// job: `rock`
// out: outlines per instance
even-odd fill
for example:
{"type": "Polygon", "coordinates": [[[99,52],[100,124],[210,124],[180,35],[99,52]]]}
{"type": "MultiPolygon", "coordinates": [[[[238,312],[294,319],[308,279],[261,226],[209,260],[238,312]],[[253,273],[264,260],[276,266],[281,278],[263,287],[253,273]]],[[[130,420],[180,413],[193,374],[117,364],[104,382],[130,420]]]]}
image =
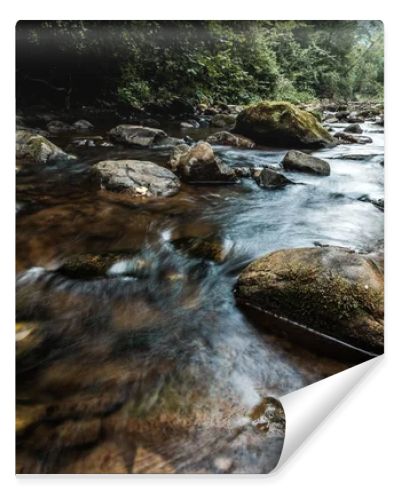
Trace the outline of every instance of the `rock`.
{"type": "Polygon", "coordinates": [[[265,167],[257,166],[255,166],[250,168],[251,173],[251,177],[257,181],[257,180],[261,174],[261,173],[265,167]]]}
{"type": "Polygon", "coordinates": [[[377,125],[384,126],[384,116],[380,116],[380,118],[379,116],[375,122],[377,125]]]}
{"type": "Polygon", "coordinates": [[[212,119],[211,122],[211,126],[217,128],[232,128],[235,126],[236,120],[236,115],[226,114],[215,114],[212,119]]]}
{"type": "Polygon", "coordinates": [[[333,136],[338,140],[339,144],[363,144],[372,143],[372,139],[370,137],[364,136],[355,136],[345,132],[338,132],[333,136]]]}
{"type": "Polygon", "coordinates": [[[102,254],[88,253],[76,255],[66,258],[57,271],[66,276],[73,279],[86,279],[95,278],[108,275],[110,276],[123,275],[129,276],[142,277],[144,270],[150,266],[143,259],[136,257],[131,253],[110,252],[102,254]]]}
{"type": "Polygon", "coordinates": [[[336,113],[334,115],[337,120],[340,121],[346,120],[349,115],[349,112],[347,111],[340,111],[336,113]]]}
{"type": "Polygon", "coordinates": [[[175,247],[193,257],[213,261],[219,263],[224,262],[229,254],[232,247],[232,244],[227,243],[222,240],[215,238],[185,237],[173,240],[172,242],[175,247]]]}
{"type": "Polygon", "coordinates": [[[357,112],[353,111],[347,117],[347,121],[350,123],[361,123],[364,121],[363,119],[357,112]]]}
{"type": "Polygon", "coordinates": [[[275,170],[267,167],[262,169],[260,175],[256,178],[257,182],[261,187],[266,188],[279,188],[289,184],[293,184],[293,182],[283,175],[275,170]]]}
{"type": "Polygon", "coordinates": [[[199,128],[200,126],[200,124],[195,120],[187,120],[185,121],[180,123],[180,128],[199,128]]]}
{"type": "Polygon", "coordinates": [[[99,180],[102,189],[123,193],[128,193],[133,196],[139,197],[140,196],[152,197],[161,196],[173,196],[180,190],[180,182],[176,175],[169,170],[154,163],[148,161],[130,160],[106,160],[98,163],[92,166],[92,172],[99,180]]]}
{"type": "Polygon", "coordinates": [[[362,255],[348,249],[339,247],[325,247],[323,248],[299,248],[276,251],[255,261],[241,272],[235,288],[235,293],[238,303],[278,315],[280,319],[287,319],[295,322],[307,329],[313,329],[359,347],[377,353],[383,352],[384,329],[383,324],[383,269],[379,261],[371,255],[362,255]]]}
{"type": "Polygon", "coordinates": [[[343,131],[345,133],[350,133],[361,134],[363,131],[361,127],[358,123],[354,123],[356,124],[352,124],[344,128],[343,131]]]}
{"type": "Polygon", "coordinates": [[[31,355],[36,353],[43,343],[44,337],[41,332],[39,323],[22,321],[16,323],[16,357],[18,365],[24,364],[25,362],[31,355]]]}
{"type": "Polygon", "coordinates": [[[190,147],[187,145],[182,145],[175,148],[169,160],[168,164],[172,170],[177,171],[180,176],[187,182],[211,182],[230,183],[236,181],[236,177],[235,172],[223,163],[219,158],[215,156],[212,147],[207,143],[202,141],[190,147]]]}
{"type": "Polygon", "coordinates": [[[47,126],[48,131],[52,133],[65,133],[69,132],[73,130],[72,126],[64,122],[57,120],[53,120],[48,123],[47,126]]]}
{"type": "Polygon", "coordinates": [[[374,199],[369,197],[371,196],[367,195],[363,195],[359,197],[358,200],[364,202],[369,202],[373,204],[374,206],[382,211],[384,211],[384,199],[374,199]]]}
{"type": "Polygon", "coordinates": [[[235,129],[234,131],[249,137],[259,144],[267,145],[294,146],[322,147],[329,145],[334,145],[335,141],[329,133],[318,121],[312,114],[302,110],[292,104],[285,102],[276,102],[267,101],[247,107],[238,115],[235,129]]]}
{"type": "Polygon", "coordinates": [[[251,168],[247,166],[235,165],[231,168],[233,168],[236,175],[240,178],[246,178],[251,177],[251,168]]]}
{"type": "Polygon", "coordinates": [[[74,129],[79,130],[88,130],[94,127],[92,123],[86,120],[82,119],[75,122],[72,126],[74,129]]]}
{"type": "Polygon", "coordinates": [[[242,136],[233,134],[227,131],[222,131],[216,133],[212,135],[207,138],[207,142],[211,144],[215,144],[234,147],[242,148],[246,149],[250,149],[254,148],[255,144],[251,139],[246,138],[242,136]]]}
{"type": "Polygon", "coordinates": [[[324,160],[317,158],[305,153],[298,151],[291,150],[287,152],[282,162],[283,168],[287,170],[297,171],[307,173],[318,175],[323,175],[325,176],[330,175],[330,166],[328,162],[324,160]]]}
{"type": "Polygon", "coordinates": [[[160,144],[162,139],[167,138],[167,134],[161,129],[145,127],[137,125],[119,125],[109,131],[109,135],[117,142],[127,145],[141,147],[149,147],[155,145],[160,144]]]}
{"type": "Polygon", "coordinates": [[[44,137],[24,130],[18,130],[16,133],[16,158],[30,164],[44,164],[59,161],[66,161],[76,159],[76,157],[65,152],[60,148],[44,137]]]}

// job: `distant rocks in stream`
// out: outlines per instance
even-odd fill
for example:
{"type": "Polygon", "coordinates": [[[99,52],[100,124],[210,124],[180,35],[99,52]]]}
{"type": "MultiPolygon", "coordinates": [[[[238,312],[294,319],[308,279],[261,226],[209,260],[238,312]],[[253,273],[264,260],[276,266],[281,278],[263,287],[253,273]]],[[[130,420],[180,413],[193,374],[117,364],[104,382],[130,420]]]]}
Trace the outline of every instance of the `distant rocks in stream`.
{"type": "Polygon", "coordinates": [[[216,156],[210,144],[201,141],[192,146],[184,145],[179,145],[174,149],[167,165],[180,176],[184,181],[192,183],[229,183],[236,182],[237,177],[233,169],[224,164],[222,160],[216,156]]]}
{"type": "Polygon", "coordinates": [[[267,316],[272,314],[283,326],[288,320],[309,331],[306,335],[313,336],[311,329],[374,353],[382,354],[384,333],[383,324],[383,254],[360,254],[346,248],[328,246],[320,248],[297,248],[275,251],[253,262],[241,272],[235,288],[235,295],[238,303],[248,308],[263,311],[267,316]]]}
{"type": "Polygon", "coordinates": [[[159,144],[169,136],[161,129],[147,127],[136,125],[122,124],[115,127],[109,131],[110,137],[117,142],[127,145],[141,147],[147,147],[159,144]]]}
{"type": "Polygon", "coordinates": [[[356,134],[360,134],[364,131],[358,123],[354,123],[356,124],[351,124],[344,128],[343,131],[345,133],[356,134]]]}
{"type": "Polygon", "coordinates": [[[257,176],[256,180],[260,187],[274,189],[281,188],[289,184],[295,184],[282,174],[271,168],[266,167],[261,170],[260,175],[257,176]]]}
{"type": "Polygon", "coordinates": [[[302,172],[317,175],[327,176],[330,175],[330,166],[328,162],[324,160],[315,157],[300,151],[291,150],[286,153],[283,159],[282,164],[285,170],[302,172]]]}
{"type": "Polygon", "coordinates": [[[214,115],[211,121],[211,126],[217,128],[232,128],[235,126],[236,120],[236,115],[219,113],[214,115]]]}
{"type": "Polygon", "coordinates": [[[168,169],[149,161],[129,160],[106,160],[93,165],[91,168],[93,176],[98,179],[100,188],[119,193],[126,193],[134,197],[156,197],[161,196],[165,197],[174,195],[180,190],[180,182],[177,176],[168,169]]]}
{"type": "Polygon", "coordinates": [[[67,161],[75,159],[76,157],[65,152],[46,138],[39,134],[26,130],[21,129],[16,131],[16,159],[27,164],[45,164],[58,161],[67,161]]]}
{"type": "Polygon", "coordinates": [[[313,114],[303,110],[288,102],[278,102],[266,101],[258,104],[252,105],[246,108],[238,115],[234,131],[252,139],[258,144],[264,145],[281,146],[302,146],[315,148],[334,145],[335,141],[328,131],[324,128],[313,114]]]}
{"type": "Polygon", "coordinates": [[[359,197],[358,200],[364,202],[368,202],[375,206],[377,208],[382,211],[384,211],[384,200],[383,198],[377,199],[372,198],[368,195],[363,195],[359,197]]]}
{"type": "Polygon", "coordinates": [[[222,131],[214,134],[208,137],[207,140],[208,143],[213,144],[233,147],[237,148],[250,149],[254,149],[255,145],[254,141],[245,137],[239,135],[233,134],[227,131],[222,131]]]}
{"type": "Polygon", "coordinates": [[[366,136],[357,135],[357,136],[344,132],[338,132],[334,134],[334,137],[338,140],[339,144],[365,144],[372,143],[372,139],[370,137],[366,136]]]}

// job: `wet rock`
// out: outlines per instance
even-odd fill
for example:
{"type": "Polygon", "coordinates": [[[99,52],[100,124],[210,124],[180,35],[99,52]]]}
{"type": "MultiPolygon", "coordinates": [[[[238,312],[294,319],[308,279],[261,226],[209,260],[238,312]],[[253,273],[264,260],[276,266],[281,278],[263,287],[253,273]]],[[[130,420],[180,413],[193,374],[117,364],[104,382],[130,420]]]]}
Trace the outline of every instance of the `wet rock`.
{"type": "Polygon", "coordinates": [[[262,172],[265,167],[259,166],[255,166],[250,168],[251,173],[251,177],[257,181],[262,172]]]}
{"type": "Polygon", "coordinates": [[[217,128],[233,128],[235,125],[236,121],[236,117],[235,115],[227,114],[221,114],[219,113],[214,115],[211,121],[211,126],[217,128]]]}
{"type": "Polygon", "coordinates": [[[130,125],[119,125],[109,131],[110,137],[117,142],[127,145],[139,147],[149,147],[155,145],[160,144],[161,140],[167,138],[167,134],[163,130],[155,128],[145,127],[137,125],[130,125]]]}
{"type": "Polygon", "coordinates": [[[156,197],[161,196],[165,197],[174,195],[180,190],[180,182],[174,173],[167,169],[149,161],[129,160],[107,160],[98,163],[92,166],[92,173],[98,179],[102,189],[128,194],[135,197],[156,197]]]}
{"type": "Polygon", "coordinates": [[[375,157],[375,155],[373,154],[343,154],[336,158],[339,159],[356,161],[369,161],[375,157]]]}
{"type": "Polygon", "coordinates": [[[60,148],[44,137],[24,130],[18,130],[16,133],[16,158],[28,164],[44,164],[59,161],[66,161],[75,159],[76,157],[65,152],[60,148]]]}
{"type": "Polygon", "coordinates": [[[232,248],[232,243],[226,242],[222,240],[214,238],[185,237],[171,241],[175,247],[193,257],[209,260],[219,263],[224,262],[228,256],[232,248]]]}
{"type": "Polygon", "coordinates": [[[247,166],[235,165],[234,164],[232,168],[233,168],[235,173],[237,177],[242,178],[246,178],[251,177],[252,173],[251,172],[251,168],[247,166]]]}
{"type": "Polygon", "coordinates": [[[358,200],[364,202],[369,202],[373,204],[374,206],[382,211],[384,211],[384,200],[383,198],[379,199],[374,199],[372,198],[368,195],[363,195],[359,197],[358,200]]]}
{"type": "Polygon", "coordinates": [[[108,275],[111,276],[124,275],[128,276],[143,277],[149,267],[149,263],[142,259],[131,254],[127,253],[110,252],[105,254],[91,254],[93,253],[80,254],[67,258],[57,270],[57,271],[70,278],[75,279],[86,279],[95,278],[108,275]]]}
{"type": "Polygon", "coordinates": [[[74,127],[64,122],[57,120],[52,120],[54,121],[50,121],[47,125],[47,130],[51,133],[56,133],[54,134],[63,133],[67,133],[73,130],[75,128],[74,127]]]}
{"type": "Polygon", "coordinates": [[[350,123],[360,123],[364,122],[364,120],[357,112],[353,111],[347,117],[347,121],[350,123]]]}
{"type": "Polygon", "coordinates": [[[223,131],[215,133],[207,138],[207,142],[211,144],[215,144],[234,147],[248,149],[254,148],[255,144],[252,140],[239,135],[236,135],[226,131],[223,131]]]}
{"type": "Polygon", "coordinates": [[[365,144],[372,143],[372,139],[370,137],[364,136],[355,136],[345,132],[338,132],[333,136],[338,140],[339,144],[365,144]]]}
{"type": "Polygon", "coordinates": [[[188,145],[182,145],[175,148],[169,160],[168,164],[170,168],[178,173],[185,181],[195,183],[200,182],[205,183],[209,182],[228,183],[235,182],[237,178],[234,171],[223,163],[219,158],[215,156],[212,147],[207,142],[199,142],[190,148],[188,145]]]}
{"type": "Polygon", "coordinates": [[[262,169],[260,174],[257,178],[257,182],[261,187],[266,188],[280,188],[285,186],[289,184],[293,184],[294,183],[282,174],[271,168],[266,167],[262,169]]]}
{"type": "Polygon", "coordinates": [[[94,128],[93,124],[86,120],[82,119],[73,123],[72,127],[77,130],[88,130],[94,128]]]}
{"type": "Polygon", "coordinates": [[[267,312],[275,314],[282,319],[288,319],[297,323],[307,329],[311,328],[359,347],[378,353],[382,353],[384,336],[383,321],[383,270],[378,261],[371,256],[358,254],[348,249],[339,247],[325,247],[323,248],[300,248],[276,251],[253,262],[240,274],[235,290],[237,301],[250,307],[255,307],[267,312]]]}
{"type": "Polygon", "coordinates": [[[291,150],[287,153],[283,159],[282,164],[284,169],[291,171],[296,171],[318,175],[322,175],[325,176],[330,175],[330,166],[328,162],[324,160],[317,158],[305,153],[298,151],[291,150]]]}
{"type": "Polygon", "coordinates": [[[361,127],[358,123],[356,123],[348,126],[343,129],[343,132],[353,134],[361,134],[363,131],[361,127]]]}
{"type": "Polygon", "coordinates": [[[377,118],[375,122],[377,125],[384,126],[384,116],[381,116],[377,118]]]}
{"type": "Polygon", "coordinates": [[[199,128],[200,126],[200,124],[195,120],[187,120],[185,121],[180,123],[180,128],[184,128],[182,129],[189,128],[199,128]]]}
{"type": "Polygon", "coordinates": [[[321,147],[334,144],[334,140],[327,130],[323,127],[313,115],[287,102],[278,102],[267,101],[247,107],[238,115],[235,130],[237,132],[251,138],[258,144],[289,146],[298,145],[312,147],[321,147]]]}
{"type": "Polygon", "coordinates": [[[349,112],[347,111],[338,111],[334,116],[338,121],[342,121],[346,120],[349,115],[349,112]]]}

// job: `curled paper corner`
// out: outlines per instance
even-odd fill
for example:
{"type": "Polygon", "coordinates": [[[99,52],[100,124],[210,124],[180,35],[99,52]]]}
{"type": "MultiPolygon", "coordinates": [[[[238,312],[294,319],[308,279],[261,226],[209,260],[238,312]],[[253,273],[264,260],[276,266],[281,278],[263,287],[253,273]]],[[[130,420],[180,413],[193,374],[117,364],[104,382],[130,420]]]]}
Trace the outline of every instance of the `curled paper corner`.
{"type": "Polygon", "coordinates": [[[286,421],[285,439],[279,461],[273,473],[278,472],[298,450],[307,439],[363,378],[369,372],[383,360],[383,354],[337,374],[281,397],[280,401],[284,410],[286,421]]]}

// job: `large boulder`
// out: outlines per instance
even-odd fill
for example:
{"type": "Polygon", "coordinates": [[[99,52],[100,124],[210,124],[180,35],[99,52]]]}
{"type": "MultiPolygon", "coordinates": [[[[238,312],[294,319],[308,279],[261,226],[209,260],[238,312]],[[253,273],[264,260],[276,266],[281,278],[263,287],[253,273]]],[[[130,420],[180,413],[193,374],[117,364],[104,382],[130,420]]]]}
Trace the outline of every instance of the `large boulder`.
{"type": "Polygon", "coordinates": [[[236,115],[228,114],[224,114],[220,113],[222,114],[215,114],[212,119],[211,122],[211,126],[217,128],[231,128],[235,126],[236,120],[236,115]]]}
{"type": "Polygon", "coordinates": [[[255,144],[252,140],[245,137],[239,135],[233,134],[227,131],[222,131],[214,134],[208,137],[207,140],[208,143],[233,147],[248,149],[254,148],[255,144]]]}
{"type": "Polygon", "coordinates": [[[59,161],[65,161],[75,159],[76,157],[65,152],[46,138],[39,134],[37,134],[28,130],[17,130],[16,135],[16,159],[29,164],[44,164],[59,161]]]}
{"type": "Polygon", "coordinates": [[[383,296],[384,290],[382,257],[375,255],[362,255],[348,249],[339,247],[325,247],[321,248],[299,248],[276,251],[255,261],[242,271],[236,284],[235,293],[238,303],[276,315],[282,320],[290,320],[307,329],[312,334],[310,328],[358,347],[377,353],[383,352],[384,329],[383,322],[383,296]]]}
{"type": "Polygon", "coordinates": [[[283,168],[290,171],[296,171],[300,172],[326,176],[330,174],[330,166],[328,162],[324,160],[315,157],[300,151],[291,150],[287,152],[282,162],[283,168]]]}
{"type": "Polygon", "coordinates": [[[167,138],[167,135],[163,130],[159,129],[135,125],[123,124],[115,127],[109,131],[109,136],[115,141],[127,145],[139,147],[148,147],[162,143],[162,139],[167,138]]]}
{"type": "Polygon", "coordinates": [[[98,179],[102,189],[118,192],[127,193],[134,196],[140,197],[173,196],[180,190],[180,182],[176,175],[169,170],[149,161],[129,160],[106,160],[98,163],[92,166],[92,172],[98,179]]]}
{"type": "Polygon", "coordinates": [[[169,167],[180,175],[186,182],[201,183],[215,182],[224,183],[231,183],[236,181],[236,175],[234,171],[226,165],[216,156],[210,144],[201,141],[191,147],[187,145],[177,146],[172,153],[168,163],[169,167]]]}
{"type": "Polygon", "coordinates": [[[243,110],[237,117],[235,131],[251,138],[259,144],[268,145],[322,147],[335,144],[334,140],[330,134],[319,122],[314,115],[287,102],[272,102],[266,101],[261,103],[250,106],[243,110]]]}
{"type": "Polygon", "coordinates": [[[262,169],[260,175],[256,179],[257,183],[264,188],[280,188],[285,186],[289,184],[293,184],[294,183],[282,174],[271,168],[266,167],[262,169]]]}

